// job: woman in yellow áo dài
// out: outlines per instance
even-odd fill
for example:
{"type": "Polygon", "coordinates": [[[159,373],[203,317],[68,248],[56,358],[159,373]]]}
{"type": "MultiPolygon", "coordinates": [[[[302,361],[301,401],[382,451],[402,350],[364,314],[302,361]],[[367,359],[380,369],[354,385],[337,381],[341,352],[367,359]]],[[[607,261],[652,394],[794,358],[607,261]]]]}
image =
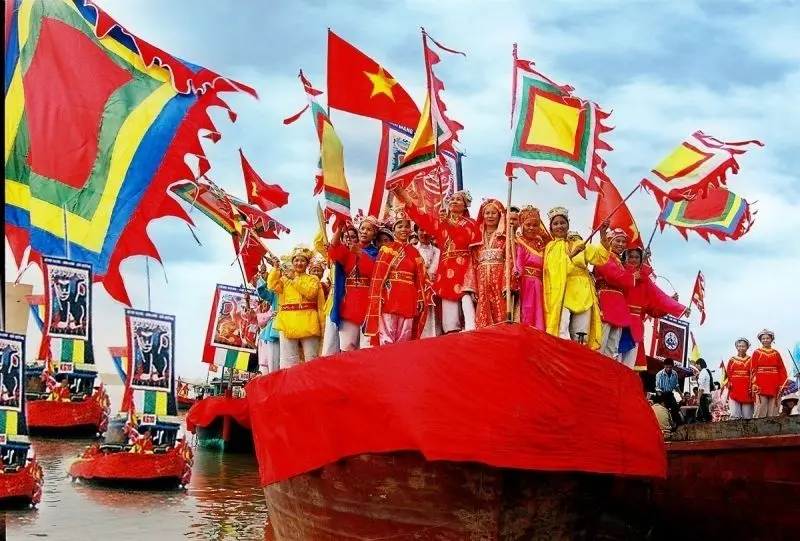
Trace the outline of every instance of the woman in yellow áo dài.
{"type": "MultiPolygon", "coordinates": [[[[568,239],[569,221],[567,208],[555,207],[548,212],[552,239],[544,249],[544,299],[546,331],[552,335],[581,342],[594,350],[600,349],[602,332],[599,307],[594,285],[588,270],[588,265],[602,265],[608,261],[609,253],[606,245],[586,245],[579,236],[568,239]]],[[[606,244],[605,235],[609,223],[603,222],[600,231],[602,242],[606,244]]]]}
{"type": "Polygon", "coordinates": [[[280,261],[276,258],[269,260],[273,267],[268,276],[267,287],[278,295],[280,307],[273,327],[280,332],[280,368],[285,369],[294,366],[300,362],[300,351],[302,347],[303,359],[308,361],[318,356],[324,320],[324,297],[318,277],[307,274],[307,269],[313,254],[308,248],[297,246],[287,259],[291,264],[291,268],[281,266],[280,261]]]}

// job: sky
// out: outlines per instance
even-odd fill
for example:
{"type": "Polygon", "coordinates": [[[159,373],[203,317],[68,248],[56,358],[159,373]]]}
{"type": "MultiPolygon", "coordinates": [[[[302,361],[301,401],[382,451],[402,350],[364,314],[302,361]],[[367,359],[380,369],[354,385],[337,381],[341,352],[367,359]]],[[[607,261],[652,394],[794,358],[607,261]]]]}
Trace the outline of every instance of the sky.
{"type": "MultiPolygon", "coordinates": [[[[451,0],[426,1],[336,0],[295,0],[291,2],[195,0],[97,0],[98,4],[134,33],[173,54],[256,88],[261,98],[230,94],[222,95],[240,117],[233,125],[220,108],[211,113],[224,138],[217,144],[203,143],[212,165],[210,177],[229,192],[245,196],[237,150],[241,148],[265,181],[282,185],[291,195],[289,205],[272,213],[293,232],[270,247],[282,254],[298,243],[310,244],[317,228],[312,192],[319,148],[310,115],[287,127],[281,122],[307,103],[296,74],[301,67],[314,85],[324,90],[326,75],[326,31],[328,27],[379,62],[422,105],[425,88],[420,26],[443,45],[466,52],[467,58],[445,53],[435,71],[447,88],[442,95],[451,117],[463,124],[464,184],[473,194],[475,210],[484,197],[505,198],[504,166],[510,151],[511,43],[518,42],[520,57],[535,61],[542,72],[613,113],[608,123],[616,128],[605,138],[615,149],[604,154],[609,174],[624,195],[685,137],[698,129],[727,141],[758,139],[766,144],[739,158],[741,173],[729,176],[729,188],[753,203],[757,213],[753,230],[738,242],[707,242],[693,235],[688,242],[670,228],[654,238],[652,250],[661,288],[688,301],[698,269],[705,273],[707,320],[701,327],[695,310],[690,321],[701,352],[712,368],[734,353],[734,340],[742,335],[755,343],[758,330],[773,329],[782,355],[800,339],[800,289],[795,278],[800,267],[800,146],[797,135],[800,113],[794,98],[800,85],[800,48],[793,36],[800,24],[800,3],[796,0],[725,0],[663,2],[652,0],[561,0],[554,2],[451,0]]],[[[197,211],[193,212],[200,247],[184,224],[170,217],[152,223],[148,229],[165,264],[150,264],[150,309],[177,316],[177,375],[205,378],[206,368],[200,361],[215,283],[241,284],[229,236],[197,211]]],[[[380,122],[333,110],[331,118],[343,143],[354,210],[369,206],[380,138],[380,122]]],[[[589,232],[595,196],[582,201],[571,184],[563,187],[544,174],[535,183],[522,174],[514,186],[514,205],[534,204],[544,212],[557,204],[569,207],[573,229],[589,232]]],[[[106,347],[125,345],[123,308],[96,285],[94,311],[96,355],[102,372],[114,372],[106,347]]],[[[126,259],[121,268],[135,307],[149,308],[145,258],[126,259]]],[[[633,195],[629,203],[644,237],[649,235],[659,210],[654,199],[644,191],[633,195]]],[[[41,292],[43,275],[36,269],[27,271],[21,280],[41,292]]],[[[30,325],[30,356],[39,334],[30,325]]],[[[12,281],[17,271],[7,262],[5,271],[12,281]]]]}

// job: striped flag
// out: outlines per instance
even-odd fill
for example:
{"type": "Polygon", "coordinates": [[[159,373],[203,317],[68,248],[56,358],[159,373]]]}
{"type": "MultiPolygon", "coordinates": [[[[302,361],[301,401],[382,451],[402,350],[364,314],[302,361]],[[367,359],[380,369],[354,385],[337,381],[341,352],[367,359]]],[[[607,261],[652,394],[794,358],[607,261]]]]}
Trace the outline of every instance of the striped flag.
{"type": "Polygon", "coordinates": [[[221,348],[212,347],[213,351],[213,356],[210,361],[206,360],[206,356],[204,355],[203,361],[219,367],[231,368],[242,371],[248,371],[250,363],[251,357],[255,355],[245,351],[230,350],[221,348]]]}
{"type": "Polygon", "coordinates": [[[15,436],[19,434],[19,412],[14,410],[4,409],[0,411],[0,434],[3,434],[7,436],[15,436]]]}
{"type": "Polygon", "coordinates": [[[690,361],[697,361],[701,357],[699,348],[695,340],[693,333],[690,330],[690,339],[692,348],[690,354],[690,361]]]}
{"type": "Polygon", "coordinates": [[[120,378],[122,383],[125,384],[127,377],[128,349],[127,346],[122,347],[108,347],[116,371],[120,378]]]}
{"type": "Polygon", "coordinates": [[[31,314],[39,330],[43,332],[45,315],[45,295],[29,295],[25,297],[28,303],[31,314]]]}
{"type": "Polygon", "coordinates": [[[701,271],[699,270],[693,290],[691,302],[697,307],[700,313],[700,325],[702,325],[706,319],[705,302],[705,280],[701,271]]]}

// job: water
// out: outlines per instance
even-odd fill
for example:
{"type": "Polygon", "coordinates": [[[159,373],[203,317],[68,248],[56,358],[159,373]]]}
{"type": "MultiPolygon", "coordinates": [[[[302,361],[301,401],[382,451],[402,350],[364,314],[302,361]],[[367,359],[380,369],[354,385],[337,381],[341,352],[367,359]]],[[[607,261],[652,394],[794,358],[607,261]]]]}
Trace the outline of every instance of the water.
{"type": "Polygon", "coordinates": [[[44,470],[45,480],[42,500],[36,510],[8,511],[6,517],[8,539],[55,539],[59,541],[110,537],[117,541],[141,540],[143,532],[164,539],[179,539],[184,538],[216,541],[239,540],[263,540],[266,514],[263,492],[259,487],[257,464],[254,456],[221,453],[196,449],[191,482],[187,491],[133,491],[71,483],[67,475],[68,464],[92,441],[32,438],[37,457],[44,470]]]}

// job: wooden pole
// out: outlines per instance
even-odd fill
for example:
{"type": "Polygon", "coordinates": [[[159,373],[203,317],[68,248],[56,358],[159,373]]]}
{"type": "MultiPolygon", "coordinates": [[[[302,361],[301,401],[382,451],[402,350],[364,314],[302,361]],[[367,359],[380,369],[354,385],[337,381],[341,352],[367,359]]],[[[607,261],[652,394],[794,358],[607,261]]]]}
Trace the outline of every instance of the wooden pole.
{"type": "Polygon", "coordinates": [[[514,238],[513,232],[509,231],[511,227],[510,210],[512,200],[513,180],[514,176],[508,176],[507,201],[505,217],[506,222],[505,226],[506,232],[506,239],[505,244],[506,248],[505,277],[506,305],[506,318],[509,323],[513,322],[513,298],[511,290],[512,256],[512,246],[514,238]]]}
{"type": "Polygon", "coordinates": [[[65,249],[65,258],[69,260],[70,258],[70,249],[69,242],[68,227],[67,212],[66,203],[62,206],[63,220],[64,237],[65,249]]]}
{"type": "Polygon", "coordinates": [[[656,220],[653,229],[646,246],[645,251],[649,250],[650,247],[658,228],[659,223],[657,218],[656,220]]]}
{"type": "Polygon", "coordinates": [[[151,300],[151,277],[150,272],[149,257],[146,256],[145,260],[146,266],[147,291],[147,301],[148,311],[152,311],[151,300]]]}

